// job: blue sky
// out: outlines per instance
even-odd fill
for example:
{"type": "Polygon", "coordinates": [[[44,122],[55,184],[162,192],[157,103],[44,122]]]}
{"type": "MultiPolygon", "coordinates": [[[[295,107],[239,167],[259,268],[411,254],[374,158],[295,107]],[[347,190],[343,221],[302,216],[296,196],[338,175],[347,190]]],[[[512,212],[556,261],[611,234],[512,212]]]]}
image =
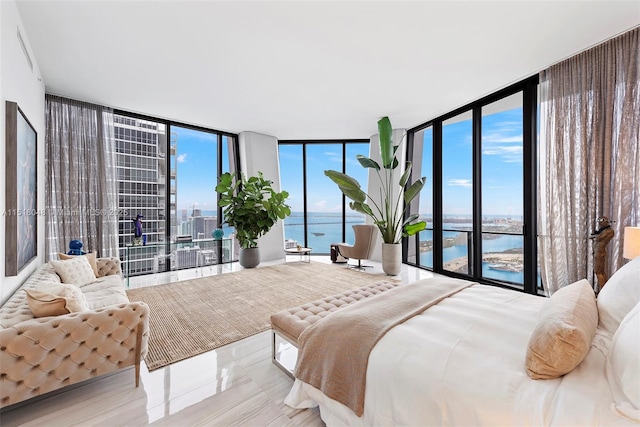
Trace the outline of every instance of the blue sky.
{"type": "MultiPolygon", "coordinates": [[[[309,212],[341,212],[342,194],[338,188],[323,172],[328,169],[342,171],[342,146],[334,144],[307,144],[307,200],[309,212]]],[[[290,193],[289,203],[293,212],[303,212],[302,149],[302,145],[280,145],[279,150],[281,169],[282,188],[290,193]]],[[[346,158],[347,162],[347,173],[359,181],[365,191],[367,172],[356,159],[357,154],[368,155],[368,143],[347,144],[346,158]]]]}
{"type": "MultiPolygon", "coordinates": [[[[177,138],[177,153],[176,157],[177,167],[177,202],[178,210],[187,209],[190,216],[193,208],[205,210],[217,210],[217,196],[215,190],[217,183],[217,134],[213,134],[190,129],[172,126],[172,138],[177,138]]],[[[223,161],[228,161],[225,154],[223,161]]]]}
{"type": "MultiPolygon", "coordinates": [[[[522,109],[518,108],[484,116],[482,120],[482,195],[483,215],[521,216],[523,210],[522,113],[522,109]]],[[[446,216],[472,215],[472,190],[473,186],[472,167],[472,123],[468,115],[464,115],[461,120],[452,119],[450,123],[443,123],[443,210],[446,216]]],[[[420,212],[428,215],[432,212],[432,193],[429,183],[433,183],[431,166],[432,134],[431,128],[427,128],[424,133],[424,147],[422,175],[427,176],[427,186],[422,192],[420,212]]]]}
{"type": "MultiPolygon", "coordinates": [[[[483,215],[522,215],[522,109],[518,108],[482,117],[482,171],[483,215]]],[[[188,209],[190,215],[193,206],[203,210],[216,210],[216,153],[217,135],[172,126],[172,132],[177,135],[178,147],[176,159],[178,172],[178,209],[188,209]]],[[[471,120],[464,120],[443,125],[443,204],[445,215],[470,215],[472,207],[471,120]]],[[[307,200],[309,212],[341,212],[341,194],[336,185],[323,174],[325,169],[341,170],[342,164],[341,146],[333,144],[307,144],[307,200]]],[[[281,170],[282,188],[290,193],[289,203],[293,212],[301,212],[303,208],[302,145],[281,145],[279,151],[281,170]]],[[[420,212],[426,214],[431,212],[432,185],[433,181],[431,174],[431,129],[424,131],[425,142],[422,175],[427,176],[427,184],[421,195],[420,212]]],[[[366,188],[367,171],[356,161],[356,154],[368,155],[368,144],[348,144],[346,156],[347,162],[347,173],[358,180],[366,188]]],[[[227,165],[226,149],[222,163],[227,165]]]]}

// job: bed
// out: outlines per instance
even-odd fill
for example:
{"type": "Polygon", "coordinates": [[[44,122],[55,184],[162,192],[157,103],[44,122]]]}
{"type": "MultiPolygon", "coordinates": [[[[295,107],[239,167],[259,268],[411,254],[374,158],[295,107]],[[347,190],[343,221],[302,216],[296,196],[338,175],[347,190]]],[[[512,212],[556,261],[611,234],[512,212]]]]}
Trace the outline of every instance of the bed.
{"type": "MultiPolygon", "coordinates": [[[[323,387],[334,379],[329,374],[312,385],[302,380],[305,365],[326,364],[333,355],[305,358],[305,340],[301,339],[295,382],[284,403],[293,408],[319,407],[322,419],[329,425],[369,426],[378,425],[426,426],[430,425],[477,426],[520,425],[579,426],[590,425],[617,426],[638,425],[640,420],[640,257],[628,263],[611,277],[596,300],[584,291],[586,280],[567,286],[548,299],[490,286],[475,284],[461,289],[388,330],[372,348],[367,359],[357,361],[354,365],[365,364],[363,408],[361,415],[346,403],[328,397],[323,387]],[[564,358],[578,347],[563,348],[567,340],[554,327],[558,326],[584,342],[583,354],[575,356],[567,369],[564,358]],[[536,358],[548,358],[545,363],[560,363],[560,372],[537,370],[536,358]],[[582,291],[580,302],[562,300],[578,288],[582,291]],[[594,331],[585,333],[571,321],[586,323],[594,331]],[[549,341],[549,332],[556,335],[549,341]]],[[[345,309],[329,316],[306,330],[301,337],[322,334],[326,329],[311,330],[314,326],[333,321],[345,309]]],[[[427,285],[457,286],[462,281],[447,278],[427,279],[427,285]]],[[[353,307],[390,296],[394,290],[358,303],[353,307]]],[[[351,359],[352,350],[348,344],[345,348],[334,350],[334,355],[348,354],[351,359]]],[[[402,287],[425,286],[425,280],[402,287]]],[[[357,380],[341,378],[338,382],[348,384],[357,380]]],[[[330,347],[333,341],[330,337],[323,345],[330,347]]]]}

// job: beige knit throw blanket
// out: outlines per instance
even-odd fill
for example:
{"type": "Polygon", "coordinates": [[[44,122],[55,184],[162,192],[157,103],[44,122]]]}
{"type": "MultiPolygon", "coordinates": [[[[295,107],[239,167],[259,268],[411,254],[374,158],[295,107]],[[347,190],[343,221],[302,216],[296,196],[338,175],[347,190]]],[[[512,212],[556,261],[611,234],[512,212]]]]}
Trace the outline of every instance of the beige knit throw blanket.
{"type": "Polygon", "coordinates": [[[295,377],[319,389],[327,396],[347,406],[358,416],[363,416],[366,378],[369,353],[387,331],[450,296],[474,284],[463,280],[447,278],[433,278],[418,281],[409,285],[397,287],[382,294],[371,297],[345,307],[332,313],[309,327],[300,335],[298,356],[295,373],[295,377]]]}

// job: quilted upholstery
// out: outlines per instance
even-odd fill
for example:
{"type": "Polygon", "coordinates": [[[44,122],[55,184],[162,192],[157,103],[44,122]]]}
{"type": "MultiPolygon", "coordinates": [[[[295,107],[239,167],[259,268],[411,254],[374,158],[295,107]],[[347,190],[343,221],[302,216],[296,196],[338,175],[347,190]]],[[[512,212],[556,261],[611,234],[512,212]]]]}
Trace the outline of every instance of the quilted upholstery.
{"type": "Polygon", "coordinates": [[[118,258],[98,259],[99,270],[108,274],[81,288],[91,310],[50,317],[34,318],[27,304],[25,289],[32,288],[43,282],[61,282],[49,263],[40,266],[0,309],[0,407],[4,407],[53,390],[130,366],[136,366],[136,386],[138,379],[140,361],[147,355],[149,328],[149,307],[141,302],[129,302],[123,287],[118,258]]]}
{"type": "Polygon", "coordinates": [[[107,257],[103,258],[98,258],[97,261],[98,274],[97,276],[98,278],[107,276],[116,275],[122,276],[121,267],[119,258],[113,257],[107,257]]]}
{"type": "Polygon", "coordinates": [[[380,294],[399,285],[399,283],[388,282],[384,281],[371,284],[366,286],[311,302],[298,307],[284,310],[271,316],[271,322],[272,328],[281,335],[297,346],[299,336],[306,328],[340,308],[366,298],[380,294]]]}

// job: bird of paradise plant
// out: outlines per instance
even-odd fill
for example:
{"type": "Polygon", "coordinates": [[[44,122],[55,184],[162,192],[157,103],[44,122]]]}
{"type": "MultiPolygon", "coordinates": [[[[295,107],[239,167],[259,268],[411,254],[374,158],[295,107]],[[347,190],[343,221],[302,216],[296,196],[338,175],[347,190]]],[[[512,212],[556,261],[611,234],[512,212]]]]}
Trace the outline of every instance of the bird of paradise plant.
{"type": "Polygon", "coordinates": [[[376,170],[381,189],[379,202],[363,191],[357,180],[341,172],[333,170],[324,170],[325,175],[338,185],[343,194],[351,200],[349,206],[353,210],[369,216],[380,231],[384,243],[399,243],[403,236],[411,236],[426,228],[426,223],[422,221],[414,222],[419,218],[419,214],[414,214],[405,219],[405,213],[409,204],[421,191],[426,181],[426,177],[422,177],[414,182],[407,186],[412,170],[412,162],[406,161],[405,170],[397,184],[405,191],[398,191],[398,196],[394,198],[393,193],[393,171],[400,165],[395,153],[399,146],[393,145],[392,134],[392,127],[388,117],[383,117],[378,122],[380,154],[382,165],[363,155],[355,156],[362,167],[376,170]]]}

